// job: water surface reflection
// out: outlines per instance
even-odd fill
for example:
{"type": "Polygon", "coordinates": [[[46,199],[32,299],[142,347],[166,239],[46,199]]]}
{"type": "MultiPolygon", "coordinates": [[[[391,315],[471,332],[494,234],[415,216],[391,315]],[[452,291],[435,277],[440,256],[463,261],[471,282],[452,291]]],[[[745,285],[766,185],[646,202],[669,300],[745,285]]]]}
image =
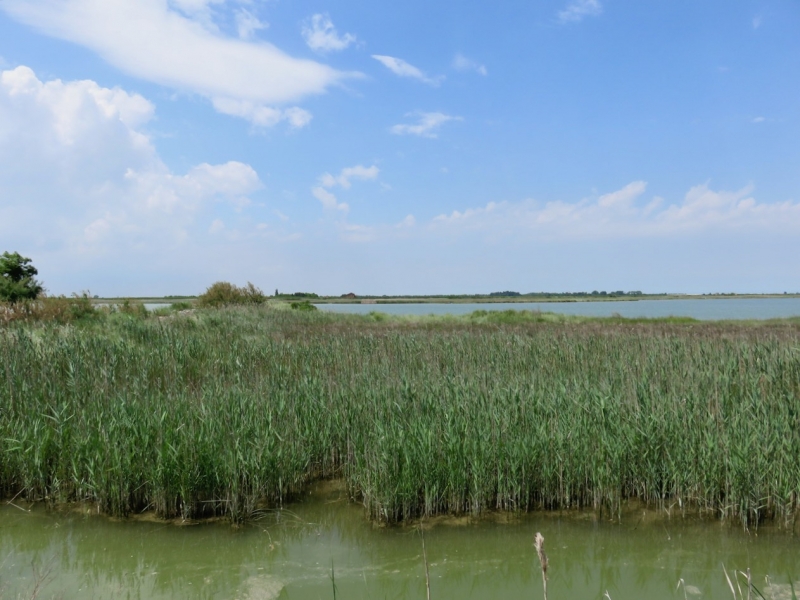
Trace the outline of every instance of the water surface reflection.
{"type": "MultiPolygon", "coordinates": [[[[159,522],[119,521],[77,513],[52,513],[37,507],[28,513],[7,505],[0,509],[0,598],[29,597],[37,584],[43,584],[38,598],[241,598],[333,598],[332,570],[339,598],[425,598],[425,579],[419,531],[415,528],[382,528],[365,521],[364,513],[335,486],[324,486],[287,510],[268,512],[263,518],[238,530],[222,522],[183,526],[159,522]]],[[[602,598],[607,589],[612,599],[674,599],[678,580],[685,580],[690,597],[723,598],[730,597],[721,564],[730,570],[751,568],[756,584],[763,590],[765,574],[782,585],[800,576],[800,546],[791,534],[763,529],[748,535],[739,526],[710,521],[624,518],[621,524],[570,515],[511,515],[480,520],[452,519],[426,525],[425,535],[433,599],[541,598],[541,578],[532,544],[535,531],[544,533],[550,565],[549,599],[602,598]]],[[[775,598],[791,598],[789,587],[773,588],[775,598]]]]}

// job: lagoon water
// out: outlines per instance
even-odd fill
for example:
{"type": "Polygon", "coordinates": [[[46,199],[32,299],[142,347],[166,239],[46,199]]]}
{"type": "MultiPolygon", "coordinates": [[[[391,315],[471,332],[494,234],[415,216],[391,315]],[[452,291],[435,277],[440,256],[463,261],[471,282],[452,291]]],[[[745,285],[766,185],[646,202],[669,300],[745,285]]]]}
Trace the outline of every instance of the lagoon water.
{"type": "MultiPolygon", "coordinates": [[[[29,512],[4,504],[0,510],[0,598],[30,598],[39,581],[38,598],[223,599],[327,599],[335,597],[351,600],[425,598],[425,575],[420,534],[415,527],[379,527],[368,523],[363,510],[334,485],[320,486],[306,499],[236,530],[224,522],[181,526],[170,523],[116,520],[74,512],[58,513],[36,508],[29,512]]],[[[685,594],[675,586],[683,579],[687,598],[731,598],[722,565],[729,571],[751,569],[754,582],[767,598],[791,600],[790,582],[800,580],[800,544],[790,533],[763,529],[747,534],[739,524],[666,517],[666,512],[633,511],[619,523],[595,518],[594,514],[572,515],[545,514],[497,517],[479,521],[446,519],[428,524],[424,532],[433,598],[485,599],[542,598],[542,581],[532,544],[535,531],[542,531],[550,562],[548,592],[550,600],[602,599],[606,591],[613,600],[672,600],[685,594]],[[767,575],[774,585],[765,591],[767,575]]]]}
{"type": "Polygon", "coordinates": [[[700,320],[767,319],[800,316],[800,298],[791,297],[787,298],[730,298],[642,300],[636,301],[609,301],[490,303],[362,304],[317,304],[318,309],[353,314],[366,314],[375,311],[396,315],[463,315],[478,310],[525,310],[594,317],[609,317],[616,314],[628,318],[653,318],[674,316],[695,318],[700,320]]]}

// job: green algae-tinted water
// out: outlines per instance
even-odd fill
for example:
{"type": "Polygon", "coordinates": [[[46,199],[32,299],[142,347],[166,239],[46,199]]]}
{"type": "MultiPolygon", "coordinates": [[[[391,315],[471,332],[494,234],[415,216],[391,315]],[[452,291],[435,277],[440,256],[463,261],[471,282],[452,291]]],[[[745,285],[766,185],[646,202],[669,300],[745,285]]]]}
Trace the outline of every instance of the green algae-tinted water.
{"type": "MultiPolygon", "coordinates": [[[[0,511],[0,598],[105,598],[154,599],[158,598],[333,599],[333,573],[337,599],[425,598],[425,574],[420,533],[416,528],[380,528],[366,522],[363,511],[330,485],[287,509],[268,513],[265,517],[238,530],[223,522],[186,526],[136,520],[118,521],[74,512],[51,512],[36,507],[28,513],[4,503],[0,511]]],[[[730,571],[751,569],[754,582],[767,599],[792,599],[788,582],[800,580],[800,540],[787,533],[763,529],[748,534],[735,525],[677,518],[626,516],[621,524],[595,520],[590,516],[535,515],[478,521],[447,519],[427,523],[424,534],[430,573],[431,599],[542,598],[542,580],[532,543],[535,532],[542,531],[550,561],[548,592],[550,600],[603,598],[606,591],[613,600],[643,599],[704,598],[732,598],[721,564],[730,571]],[[767,574],[774,584],[765,590],[767,574]],[[686,587],[675,591],[682,578],[686,587]]]]}

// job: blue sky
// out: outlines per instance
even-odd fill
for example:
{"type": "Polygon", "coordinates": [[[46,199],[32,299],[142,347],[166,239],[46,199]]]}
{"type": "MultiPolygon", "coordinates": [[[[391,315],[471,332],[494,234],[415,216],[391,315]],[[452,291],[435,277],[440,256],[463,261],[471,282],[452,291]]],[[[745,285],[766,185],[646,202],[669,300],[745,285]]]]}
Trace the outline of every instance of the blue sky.
{"type": "Polygon", "coordinates": [[[87,290],[101,295],[196,294],[215,281],[252,282],[264,289],[334,294],[467,293],[636,289],[654,292],[800,292],[800,23],[800,5],[795,1],[568,0],[492,3],[479,2],[325,3],[275,0],[0,0],[0,250],[16,250],[32,258],[51,294],[87,290]]]}

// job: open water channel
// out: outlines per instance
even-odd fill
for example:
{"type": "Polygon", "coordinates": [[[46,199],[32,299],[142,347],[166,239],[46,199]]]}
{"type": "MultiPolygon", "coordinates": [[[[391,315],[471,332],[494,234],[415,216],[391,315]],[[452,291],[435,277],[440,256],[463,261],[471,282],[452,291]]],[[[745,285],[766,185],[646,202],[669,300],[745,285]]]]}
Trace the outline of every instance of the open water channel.
{"type": "MultiPolygon", "coordinates": [[[[138,519],[114,520],[80,511],[55,512],[36,507],[29,512],[4,503],[0,511],[0,598],[249,599],[333,599],[351,599],[425,599],[426,589],[421,535],[416,527],[379,527],[368,522],[362,509],[333,484],[319,485],[307,498],[236,530],[224,521],[187,525],[138,519]]],[[[549,600],[610,598],[614,600],[696,598],[733,598],[723,570],[751,570],[754,583],[767,599],[791,600],[791,580],[800,594],[800,541],[790,533],[763,529],[746,533],[740,525],[632,509],[619,523],[601,519],[593,514],[497,515],[482,519],[443,519],[426,522],[424,530],[432,599],[542,599],[541,573],[532,543],[536,531],[542,532],[550,562],[548,590],[549,600]]],[[[745,579],[739,575],[739,585],[747,598],[745,579]]]]}
{"type": "MultiPolygon", "coordinates": [[[[425,572],[420,532],[414,527],[379,527],[368,522],[362,509],[350,501],[336,485],[319,485],[307,498],[237,529],[222,521],[186,525],[139,518],[117,520],[86,513],[87,507],[51,512],[40,506],[0,503],[0,600],[25,598],[228,599],[310,599],[426,598],[425,572]]],[[[535,532],[542,531],[550,561],[548,599],[616,599],[733,598],[723,567],[731,573],[750,569],[757,589],[769,600],[792,600],[791,581],[800,598],[800,540],[790,532],[764,528],[746,533],[739,524],[689,518],[652,510],[631,509],[618,523],[589,514],[494,515],[483,519],[444,519],[427,522],[424,530],[432,599],[473,599],[542,598],[541,574],[532,543],[535,532]]],[[[462,314],[478,310],[536,310],[596,316],[650,317],[676,315],[707,319],[759,319],[800,315],[800,298],[500,304],[319,305],[321,309],[364,313],[375,310],[397,314],[462,314]]],[[[733,583],[748,597],[743,576],[733,583]]]]}
{"type": "Polygon", "coordinates": [[[318,309],[336,312],[362,314],[374,311],[397,315],[463,315],[478,310],[525,310],[594,317],[608,317],[616,315],[628,318],[638,318],[689,317],[702,320],[761,319],[786,318],[800,315],[800,298],[795,297],[779,298],[699,298],[651,300],[551,302],[487,303],[353,304],[317,304],[318,309]]]}

